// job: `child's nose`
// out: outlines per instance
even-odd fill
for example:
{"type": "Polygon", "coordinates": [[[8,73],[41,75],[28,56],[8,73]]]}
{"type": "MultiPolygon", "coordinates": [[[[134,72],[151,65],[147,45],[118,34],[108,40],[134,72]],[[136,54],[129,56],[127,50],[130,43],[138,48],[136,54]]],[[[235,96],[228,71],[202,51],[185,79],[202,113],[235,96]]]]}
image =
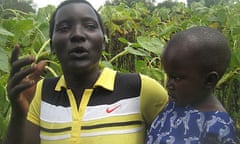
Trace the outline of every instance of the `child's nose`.
{"type": "Polygon", "coordinates": [[[173,90],[174,88],[174,80],[172,79],[168,79],[167,84],[167,89],[169,90],[173,90]]]}

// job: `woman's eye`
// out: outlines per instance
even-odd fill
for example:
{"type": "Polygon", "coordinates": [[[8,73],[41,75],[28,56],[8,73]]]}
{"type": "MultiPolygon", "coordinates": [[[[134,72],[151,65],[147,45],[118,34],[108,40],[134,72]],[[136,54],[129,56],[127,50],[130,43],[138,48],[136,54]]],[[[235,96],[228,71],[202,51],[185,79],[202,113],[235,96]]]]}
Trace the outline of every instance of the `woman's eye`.
{"type": "Polygon", "coordinates": [[[70,28],[70,26],[69,26],[65,24],[65,25],[58,26],[56,29],[56,31],[63,32],[67,32],[70,28]]]}
{"type": "Polygon", "coordinates": [[[86,26],[85,27],[90,30],[94,30],[98,27],[94,24],[86,24],[86,26]]]}

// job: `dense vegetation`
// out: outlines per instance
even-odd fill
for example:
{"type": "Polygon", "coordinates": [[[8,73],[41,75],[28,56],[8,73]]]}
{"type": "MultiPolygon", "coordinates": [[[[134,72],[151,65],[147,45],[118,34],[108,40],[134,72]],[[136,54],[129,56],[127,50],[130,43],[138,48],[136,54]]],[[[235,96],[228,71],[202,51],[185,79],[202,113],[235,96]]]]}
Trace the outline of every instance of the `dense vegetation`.
{"type": "MultiPolygon", "coordinates": [[[[168,41],[172,34],[193,26],[200,25],[209,26],[220,30],[227,38],[232,51],[232,57],[230,66],[224,76],[218,84],[215,92],[218,97],[234,120],[238,129],[240,129],[240,28],[240,21],[239,17],[240,3],[238,0],[219,0],[214,3],[207,3],[208,1],[200,0],[197,2],[189,1],[188,5],[169,1],[155,6],[153,4],[141,2],[130,3],[126,0],[122,2],[116,0],[115,4],[109,2],[104,6],[99,9],[106,28],[106,48],[103,54],[101,65],[110,67],[125,72],[139,72],[150,76],[156,79],[165,86],[166,77],[161,67],[160,61],[160,57],[164,44],[168,41]]],[[[33,55],[37,57],[37,60],[43,59],[47,59],[49,63],[46,76],[55,76],[61,74],[60,66],[55,57],[50,54],[48,32],[48,22],[51,14],[55,7],[51,6],[39,9],[36,13],[7,8],[0,5],[0,87],[0,141],[5,134],[11,110],[7,97],[6,88],[7,79],[9,74],[9,66],[8,61],[12,48],[18,43],[22,49],[22,56],[33,55]]]]}

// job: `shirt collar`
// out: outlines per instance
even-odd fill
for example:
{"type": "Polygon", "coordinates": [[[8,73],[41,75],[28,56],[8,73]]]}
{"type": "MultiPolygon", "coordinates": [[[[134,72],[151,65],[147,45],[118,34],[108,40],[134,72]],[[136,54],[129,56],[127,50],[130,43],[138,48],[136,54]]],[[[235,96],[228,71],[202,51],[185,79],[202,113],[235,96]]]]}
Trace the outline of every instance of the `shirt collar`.
{"type": "MultiPolygon", "coordinates": [[[[94,85],[94,88],[99,87],[105,88],[106,89],[110,91],[113,91],[114,89],[115,77],[117,72],[109,68],[104,68],[101,73],[96,82],[94,85]]],[[[58,81],[56,86],[55,89],[57,91],[61,91],[61,87],[62,87],[66,88],[66,84],[63,74],[58,81]]]]}

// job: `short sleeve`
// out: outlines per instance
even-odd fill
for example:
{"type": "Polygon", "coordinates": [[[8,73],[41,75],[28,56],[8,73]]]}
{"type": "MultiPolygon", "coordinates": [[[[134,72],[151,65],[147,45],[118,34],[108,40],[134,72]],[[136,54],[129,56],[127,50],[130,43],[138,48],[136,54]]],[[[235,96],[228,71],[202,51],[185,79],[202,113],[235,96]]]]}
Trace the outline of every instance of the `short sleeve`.
{"type": "Polygon", "coordinates": [[[153,79],[149,77],[144,75],[140,75],[141,79],[141,84],[140,101],[140,105],[142,114],[148,126],[150,126],[153,121],[159,113],[160,112],[162,111],[166,104],[167,104],[168,100],[167,92],[160,83],[153,79]]]}
{"type": "Polygon", "coordinates": [[[40,123],[40,112],[41,98],[42,86],[43,80],[40,80],[37,84],[35,95],[30,105],[29,110],[27,116],[27,120],[37,125],[41,124],[40,123]]]}
{"type": "Polygon", "coordinates": [[[225,113],[221,113],[221,116],[219,113],[218,117],[215,117],[213,118],[218,120],[214,123],[210,123],[210,121],[208,121],[209,124],[206,130],[205,129],[205,133],[203,136],[203,143],[220,144],[239,144],[239,139],[237,135],[236,129],[233,120],[225,113]]]}

